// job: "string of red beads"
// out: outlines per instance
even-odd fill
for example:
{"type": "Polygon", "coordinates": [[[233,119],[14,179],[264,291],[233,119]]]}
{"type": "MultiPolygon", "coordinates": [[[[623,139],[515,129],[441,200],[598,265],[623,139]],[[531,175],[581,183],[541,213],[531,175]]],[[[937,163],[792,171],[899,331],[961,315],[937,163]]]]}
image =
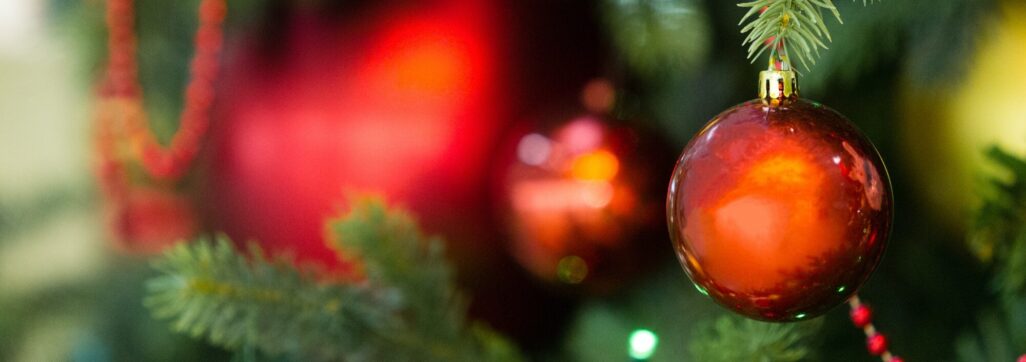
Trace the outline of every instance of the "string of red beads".
{"type": "Polygon", "coordinates": [[[225,0],[202,0],[199,9],[199,25],[195,37],[195,53],[190,65],[191,77],[184,93],[184,108],[181,113],[179,127],[167,147],[161,145],[149,129],[144,111],[141,106],[142,90],[137,78],[136,47],[133,0],[107,0],[106,21],[109,33],[108,40],[108,61],[105,81],[101,90],[101,96],[105,101],[120,99],[130,104],[134,111],[112,116],[122,119],[124,130],[132,146],[132,151],[150,176],[157,179],[174,180],[182,176],[197,155],[200,142],[209,127],[209,111],[214,95],[213,83],[218,73],[218,59],[222,42],[221,26],[227,12],[225,0]]]}
{"type": "Polygon", "coordinates": [[[858,328],[862,329],[867,337],[866,343],[868,352],[875,356],[880,356],[883,362],[903,362],[903,359],[891,353],[888,349],[888,343],[886,338],[883,333],[878,332],[872,322],[872,311],[868,306],[862,303],[857,295],[849,299],[850,311],[850,316],[853,324],[858,328]]]}

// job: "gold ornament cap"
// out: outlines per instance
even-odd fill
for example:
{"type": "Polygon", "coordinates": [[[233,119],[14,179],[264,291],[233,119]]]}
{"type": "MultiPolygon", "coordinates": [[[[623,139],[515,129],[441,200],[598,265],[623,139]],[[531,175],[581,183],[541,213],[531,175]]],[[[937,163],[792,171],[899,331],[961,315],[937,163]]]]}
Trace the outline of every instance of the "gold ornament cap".
{"type": "Polygon", "coordinates": [[[759,97],[764,103],[775,106],[797,99],[798,95],[798,89],[797,76],[795,72],[791,70],[766,70],[759,73],[759,97]]]}

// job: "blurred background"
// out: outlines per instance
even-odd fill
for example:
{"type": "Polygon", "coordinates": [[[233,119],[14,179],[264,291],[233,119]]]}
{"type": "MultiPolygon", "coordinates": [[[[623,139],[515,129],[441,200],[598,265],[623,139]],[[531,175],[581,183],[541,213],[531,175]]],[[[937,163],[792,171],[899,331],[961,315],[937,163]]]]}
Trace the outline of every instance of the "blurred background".
{"type": "MultiPolygon", "coordinates": [[[[108,197],[95,166],[112,157],[97,152],[96,91],[107,59],[102,0],[4,0],[0,2],[0,360],[26,361],[189,360],[230,358],[226,352],[173,333],[143,307],[144,281],[155,274],[147,260],[176,240],[215,230],[338,272],[350,268],[323,245],[323,220],[345,208],[347,194],[373,192],[413,211],[427,232],[444,236],[461,285],[471,298],[470,314],[512,338],[532,359],[598,361],[687,359],[688,340],[697,329],[726,312],[695,291],[675,259],[664,222],[665,191],[676,156],[694,133],[719,112],[753,97],[762,61],[748,62],[737,23],[745,11],[733,2],[714,0],[526,0],[230,1],[210,127],[186,176],[174,182],[153,180],[129,165],[121,199],[108,197]],[[650,330],[659,342],[648,354],[629,354],[630,335],[650,330]]],[[[965,241],[986,177],[1004,175],[986,161],[983,150],[995,144],[1020,157],[1026,153],[1026,3],[1015,0],[951,0],[943,1],[886,1],[863,7],[861,2],[836,1],[845,24],[830,23],[833,41],[814,67],[801,75],[802,95],[833,107],[856,123],[880,149],[893,181],[896,209],[895,228],[884,260],[860,294],[876,307],[875,323],[889,333],[892,349],[909,360],[955,360],[978,339],[981,315],[997,306],[985,266],[965,241]]],[[[197,0],[136,3],[139,72],[149,124],[159,141],[168,142],[178,126],[197,22],[197,0]]],[[[868,361],[861,332],[849,326],[845,307],[828,313],[812,343],[820,359],[868,361]]]]}

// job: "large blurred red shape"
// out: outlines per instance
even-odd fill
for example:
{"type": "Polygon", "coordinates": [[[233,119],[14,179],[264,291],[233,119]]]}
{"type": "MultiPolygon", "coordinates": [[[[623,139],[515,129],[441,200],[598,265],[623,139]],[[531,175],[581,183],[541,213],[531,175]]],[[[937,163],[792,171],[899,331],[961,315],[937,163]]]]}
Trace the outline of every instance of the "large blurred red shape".
{"type": "Polygon", "coordinates": [[[337,18],[322,16],[311,10],[297,10],[284,19],[280,36],[263,37],[237,48],[227,62],[206,164],[204,202],[211,229],[224,231],[237,240],[254,240],[275,252],[292,252],[301,262],[314,262],[345,271],[345,265],[324,244],[323,221],[343,207],[348,192],[377,192],[415,211],[429,232],[440,232],[456,244],[478,239],[489,229],[481,208],[488,149],[503,118],[502,82],[495,48],[500,44],[493,8],[479,1],[430,1],[368,6],[337,18]]]}

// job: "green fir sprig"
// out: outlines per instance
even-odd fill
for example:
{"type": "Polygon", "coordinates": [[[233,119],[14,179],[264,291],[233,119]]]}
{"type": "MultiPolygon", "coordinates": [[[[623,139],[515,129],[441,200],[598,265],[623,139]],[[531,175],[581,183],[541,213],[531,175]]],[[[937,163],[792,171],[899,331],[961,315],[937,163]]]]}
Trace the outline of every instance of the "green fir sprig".
{"type": "Polygon", "coordinates": [[[977,214],[969,238],[970,246],[979,258],[984,261],[994,269],[992,286],[1004,299],[1018,299],[1026,297],[1026,160],[996,147],[990,149],[987,153],[988,158],[1007,172],[1010,177],[992,177],[989,181],[989,195],[985,196],[984,201],[977,214]]]}
{"type": "Polygon", "coordinates": [[[499,361],[512,361],[522,359],[509,342],[482,326],[468,324],[465,318],[465,304],[455,288],[452,273],[439,240],[423,236],[410,216],[402,211],[390,210],[380,200],[359,200],[346,216],[330,223],[331,245],[343,252],[347,260],[357,260],[364,275],[359,282],[346,283],[322,281],[313,273],[296,267],[288,260],[268,258],[258,247],[251,246],[247,253],[240,253],[225,236],[177,245],[155,264],[163,274],[149,283],[150,293],[145,304],[160,318],[171,319],[175,330],[239,352],[242,357],[271,356],[292,360],[499,361]]]}
{"type": "MultiPolygon", "coordinates": [[[[793,56],[807,69],[814,65],[821,49],[828,49],[826,43],[832,40],[828,27],[826,26],[824,12],[831,14],[839,23],[843,23],[840,13],[831,0],[756,0],[748,2],[738,3],[738,7],[749,8],[738,24],[744,24],[740,32],[748,34],[742,44],[748,47],[748,57],[754,63],[761,54],[769,50],[771,62],[779,60],[786,66],[790,66],[789,58],[793,56]]],[[[863,0],[864,5],[875,0],[863,0]]]]}
{"type": "Polygon", "coordinates": [[[1011,154],[995,146],[987,151],[988,158],[1003,169],[1006,177],[990,177],[986,195],[981,206],[978,210],[968,238],[970,248],[989,269],[991,277],[991,289],[1000,302],[995,308],[989,308],[977,316],[977,325],[958,339],[956,346],[959,359],[963,361],[1013,360],[1026,351],[1026,158],[1011,154]]]}
{"type": "Polygon", "coordinates": [[[776,362],[799,361],[810,359],[812,351],[806,342],[813,333],[818,330],[822,322],[818,319],[802,322],[785,324],[760,322],[733,316],[724,315],[710,324],[701,327],[697,335],[690,343],[690,353],[695,361],[719,362],[736,361],[755,361],[776,362]]]}

